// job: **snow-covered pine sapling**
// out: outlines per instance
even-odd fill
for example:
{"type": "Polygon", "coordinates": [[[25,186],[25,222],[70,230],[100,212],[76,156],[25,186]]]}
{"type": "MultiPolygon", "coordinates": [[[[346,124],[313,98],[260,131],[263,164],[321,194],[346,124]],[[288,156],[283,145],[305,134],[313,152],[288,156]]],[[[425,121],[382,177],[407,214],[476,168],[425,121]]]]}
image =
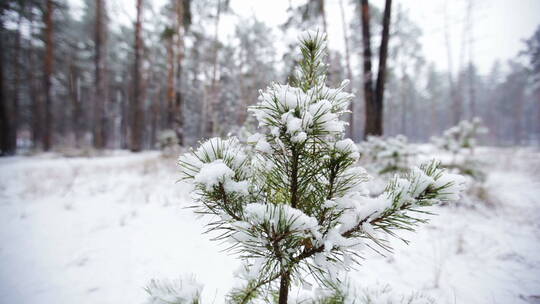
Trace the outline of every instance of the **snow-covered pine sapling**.
{"type": "Polygon", "coordinates": [[[436,302],[433,299],[421,293],[415,292],[408,294],[403,294],[394,290],[388,285],[380,285],[378,284],[368,288],[360,286],[346,279],[341,282],[336,282],[328,289],[320,289],[314,292],[300,292],[296,303],[325,304],[373,304],[377,303],[390,304],[433,304],[436,302]]]}
{"type": "Polygon", "coordinates": [[[159,147],[161,150],[164,156],[171,156],[175,154],[177,155],[179,152],[179,142],[178,137],[175,131],[171,129],[167,129],[159,133],[158,137],[158,141],[159,147]]]}
{"type": "Polygon", "coordinates": [[[398,135],[394,137],[385,138],[373,136],[369,136],[366,141],[359,144],[360,162],[370,171],[376,172],[378,174],[390,174],[407,171],[410,165],[412,158],[419,152],[407,143],[407,137],[403,135],[398,135]]]}
{"type": "Polygon", "coordinates": [[[475,117],[470,121],[464,120],[458,123],[458,125],[452,127],[443,132],[442,137],[433,137],[432,141],[438,148],[452,153],[457,154],[463,151],[467,151],[471,154],[473,154],[477,143],[477,137],[488,132],[487,128],[482,125],[482,121],[479,117],[475,117]]]}
{"type": "Polygon", "coordinates": [[[148,295],[147,304],[200,304],[200,297],[202,289],[202,285],[196,281],[193,276],[187,276],[172,280],[151,280],[147,287],[145,289],[148,295]]]}
{"type": "Polygon", "coordinates": [[[477,144],[477,137],[488,132],[488,129],[483,125],[481,119],[478,117],[474,117],[471,121],[463,120],[457,125],[446,130],[441,137],[433,137],[431,140],[437,148],[452,154],[452,158],[450,163],[444,165],[445,167],[450,168],[457,169],[460,173],[468,175],[479,181],[484,181],[485,177],[485,173],[480,169],[481,165],[478,160],[474,159],[474,150],[477,144]]]}
{"type": "Polygon", "coordinates": [[[213,138],[203,142],[200,147],[179,157],[182,178],[194,184],[196,213],[211,215],[208,231],[220,233],[214,239],[230,241],[230,250],[239,255],[243,262],[245,284],[229,293],[228,301],[234,303],[246,303],[262,298],[270,299],[275,296],[280,304],[287,304],[289,289],[294,285],[319,283],[324,286],[337,279],[339,274],[355,265],[366,247],[390,250],[388,243],[383,240],[386,234],[396,236],[396,231],[402,229],[411,230],[418,224],[425,223],[423,207],[457,200],[463,187],[460,176],[443,172],[434,160],[391,180],[384,193],[376,197],[370,197],[363,185],[369,178],[364,169],[355,165],[359,156],[356,145],[351,139],[344,139],[344,122],[338,119],[346,112],[353,95],[344,92],[347,82],[336,88],[326,87],[326,35],[318,31],[306,31],[299,36],[302,57],[293,84],[273,84],[260,94],[259,102],[249,109],[258,120],[262,134],[255,134],[248,139],[250,145],[244,146],[234,137],[226,139],[213,138]]]}

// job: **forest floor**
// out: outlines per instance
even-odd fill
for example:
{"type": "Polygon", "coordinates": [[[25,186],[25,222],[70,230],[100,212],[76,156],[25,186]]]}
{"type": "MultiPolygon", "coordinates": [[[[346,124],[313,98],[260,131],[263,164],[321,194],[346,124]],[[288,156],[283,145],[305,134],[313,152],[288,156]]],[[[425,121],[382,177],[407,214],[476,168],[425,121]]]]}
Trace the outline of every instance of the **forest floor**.
{"type": "MultiPolygon", "coordinates": [[[[194,273],[199,281],[204,284],[203,303],[223,303],[224,295],[233,285],[233,273],[239,264],[234,257],[222,252],[225,246],[209,241],[209,237],[201,234],[204,230],[204,219],[197,218],[185,207],[189,205],[189,186],[176,180],[178,176],[174,158],[162,158],[158,152],[147,152],[138,154],[116,151],[107,156],[91,158],[67,158],[52,154],[0,158],[0,303],[111,304],[144,302],[145,292],[143,288],[151,278],[172,278],[184,273],[194,273]]],[[[432,209],[438,215],[414,234],[403,234],[411,242],[408,246],[398,240],[390,240],[396,250],[385,257],[366,251],[364,264],[351,272],[351,277],[366,287],[386,284],[403,293],[419,291],[435,299],[437,303],[540,303],[540,152],[532,149],[483,148],[478,151],[488,169],[488,178],[482,187],[481,198],[470,194],[459,204],[432,209]]]]}

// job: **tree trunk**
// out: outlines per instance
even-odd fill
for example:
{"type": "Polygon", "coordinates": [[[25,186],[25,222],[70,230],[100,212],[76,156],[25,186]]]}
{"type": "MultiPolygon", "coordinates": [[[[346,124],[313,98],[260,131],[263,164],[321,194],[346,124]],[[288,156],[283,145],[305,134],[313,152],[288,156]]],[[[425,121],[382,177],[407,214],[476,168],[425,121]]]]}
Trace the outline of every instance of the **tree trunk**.
{"type": "Polygon", "coordinates": [[[237,126],[242,127],[246,120],[247,113],[246,109],[249,104],[249,95],[245,92],[249,89],[246,86],[246,81],[245,76],[243,71],[243,67],[247,65],[245,58],[245,50],[240,49],[240,53],[241,61],[239,69],[240,70],[239,75],[239,98],[240,100],[238,109],[237,122],[237,126]]]}
{"type": "Polygon", "coordinates": [[[476,77],[475,68],[472,62],[472,61],[469,62],[468,77],[469,95],[470,115],[471,119],[475,117],[476,117],[476,94],[475,90],[476,88],[475,83],[476,77]]]}
{"type": "Polygon", "coordinates": [[[69,71],[69,93],[72,104],[72,111],[71,115],[72,123],[71,122],[74,138],[75,147],[78,148],[80,147],[80,139],[82,138],[81,129],[82,110],[81,108],[79,84],[79,74],[75,65],[73,62],[71,62],[69,71]]]}
{"type": "Polygon", "coordinates": [[[46,50],[44,66],[44,75],[45,111],[43,137],[43,147],[44,151],[49,151],[52,145],[53,128],[52,97],[52,89],[53,57],[54,46],[53,43],[53,0],[47,0],[46,4],[45,21],[45,46],[46,50]]]}
{"type": "MultiPolygon", "coordinates": [[[[33,148],[35,149],[42,146],[42,135],[43,127],[42,129],[43,115],[43,103],[41,97],[39,93],[39,86],[40,84],[39,79],[36,75],[35,70],[31,69],[27,69],[29,81],[30,91],[30,97],[32,101],[32,118],[31,122],[32,136],[32,140],[33,148]]],[[[37,53],[34,47],[32,39],[28,39],[29,47],[29,54],[30,66],[38,66],[37,53]]],[[[33,35],[35,29],[33,19],[30,19],[30,35],[33,35]]],[[[29,16],[32,18],[32,15],[29,16]]]]}
{"type": "MultiPolygon", "coordinates": [[[[123,149],[128,149],[130,145],[129,144],[130,140],[129,139],[129,131],[131,123],[131,115],[134,111],[130,111],[130,103],[131,97],[130,95],[131,89],[129,85],[123,85],[120,89],[121,115],[120,130],[120,141],[121,139],[120,147],[123,149]]],[[[124,71],[123,79],[126,81],[128,80],[128,71],[124,71]]]]}
{"type": "Polygon", "coordinates": [[[523,127],[525,120],[523,116],[524,112],[524,108],[523,101],[525,97],[523,95],[523,91],[518,92],[518,96],[514,96],[515,103],[513,119],[514,123],[514,134],[513,136],[515,145],[518,146],[522,143],[523,127]]]}
{"type": "MultiPolygon", "coordinates": [[[[349,38],[348,35],[346,19],[344,7],[343,0],[339,0],[340,11],[341,15],[342,23],[342,28],[344,37],[345,49],[346,68],[347,76],[350,82],[349,88],[350,88],[352,92],[353,86],[353,78],[350,60],[349,38]]],[[[350,138],[355,139],[354,126],[354,115],[355,117],[354,108],[354,102],[351,102],[349,106],[350,115],[349,124],[349,130],[348,130],[350,138]]]]}
{"type": "Polygon", "coordinates": [[[374,134],[379,136],[383,134],[383,117],[384,95],[386,75],[386,66],[388,51],[389,31],[391,15],[391,10],[392,0],[386,0],[385,5],[383,20],[383,26],[380,50],[379,57],[379,63],[377,80],[375,92],[375,96],[374,109],[375,113],[374,130],[373,129],[374,134]]]}
{"type": "Polygon", "coordinates": [[[210,89],[209,100],[207,100],[206,111],[206,118],[205,135],[210,137],[215,134],[216,130],[216,125],[217,121],[216,116],[216,107],[218,103],[219,99],[219,89],[217,76],[218,64],[218,33],[219,23],[221,11],[221,0],[218,0],[217,7],[217,12],[215,20],[214,29],[214,45],[213,62],[212,77],[210,89]]]}
{"type": "Polygon", "coordinates": [[[447,56],[448,72],[447,74],[448,76],[450,95],[452,102],[452,122],[455,126],[461,119],[461,103],[457,93],[456,85],[454,80],[453,73],[453,66],[452,53],[448,23],[447,8],[445,7],[444,23],[445,39],[445,44],[447,56]]]}
{"type": "Polygon", "coordinates": [[[280,281],[279,296],[278,304],[287,304],[288,298],[288,294],[290,286],[290,272],[286,272],[281,275],[280,281]]]}
{"type": "MultiPolygon", "coordinates": [[[[157,132],[160,118],[159,116],[160,106],[159,101],[160,103],[161,93],[160,91],[161,85],[160,88],[156,88],[154,91],[156,92],[149,98],[153,101],[150,107],[151,111],[150,128],[150,136],[149,140],[151,149],[155,147],[157,136],[157,132]]],[[[155,77],[155,75],[152,76],[155,77]]]]}
{"type": "Polygon", "coordinates": [[[104,0],[96,0],[95,5],[96,10],[94,43],[95,51],[94,64],[95,68],[94,99],[94,121],[93,144],[96,149],[102,149],[106,147],[107,137],[106,128],[107,124],[106,113],[105,109],[107,105],[107,88],[105,68],[106,68],[106,32],[105,28],[106,16],[106,4],[104,0]]]}
{"type": "Polygon", "coordinates": [[[184,0],[179,0],[176,7],[177,19],[177,48],[178,54],[176,72],[176,86],[174,110],[174,128],[180,145],[183,145],[184,141],[184,130],[183,105],[182,82],[183,61],[185,56],[185,46],[184,42],[185,30],[184,22],[185,24],[184,15],[185,13],[184,0]]]}
{"type": "Polygon", "coordinates": [[[371,61],[370,24],[370,17],[368,0],[361,0],[361,11],[362,33],[363,55],[363,73],[365,108],[365,120],[364,139],[369,135],[375,134],[375,112],[373,90],[372,68],[371,61]]]}
{"type": "Polygon", "coordinates": [[[175,87],[174,76],[175,78],[174,69],[174,59],[175,55],[174,50],[174,42],[173,37],[168,37],[167,42],[167,128],[172,129],[174,128],[174,111],[175,91],[175,87]]]}
{"type": "Polygon", "coordinates": [[[3,22],[4,12],[0,7],[0,129],[0,155],[8,155],[13,153],[14,151],[11,150],[9,142],[9,135],[11,134],[10,125],[8,118],[7,100],[6,97],[4,83],[4,53],[3,38],[4,26],[3,22]]]}
{"type": "Polygon", "coordinates": [[[138,152],[142,150],[143,122],[144,117],[142,99],[142,88],[141,90],[142,82],[141,66],[142,52],[142,20],[143,0],[137,0],[136,5],[136,9],[137,13],[135,27],[135,44],[134,49],[135,55],[133,73],[133,101],[132,110],[134,113],[132,117],[132,122],[131,141],[130,150],[134,152],[138,152]]]}
{"type": "Polygon", "coordinates": [[[21,65],[20,61],[21,45],[21,29],[22,19],[24,8],[22,8],[19,13],[17,24],[17,32],[15,48],[13,61],[14,67],[14,74],[15,78],[14,89],[14,96],[13,96],[11,124],[10,130],[11,132],[9,140],[10,147],[15,155],[17,147],[17,136],[19,128],[19,119],[20,115],[19,111],[20,95],[21,65]]]}
{"type": "Polygon", "coordinates": [[[408,83],[405,74],[403,73],[402,75],[400,88],[401,108],[401,129],[399,133],[404,135],[408,135],[407,130],[407,118],[406,120],[407,114],[407,104],[406,87],[408,83]]]}

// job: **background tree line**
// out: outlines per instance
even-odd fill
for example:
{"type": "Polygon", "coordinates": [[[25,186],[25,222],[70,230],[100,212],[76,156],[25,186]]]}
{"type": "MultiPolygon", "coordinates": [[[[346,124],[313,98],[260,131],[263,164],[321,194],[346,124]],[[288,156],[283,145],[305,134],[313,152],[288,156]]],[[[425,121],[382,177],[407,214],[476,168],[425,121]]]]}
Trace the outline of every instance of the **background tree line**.
{"type": "Polygon", "coordinates": [[[0,5],[0,147],[3,154],[14,154],[17,150],[26,151],[69,148],[128,149],[135,151],[155,148],[161,130],[174,130],[181,145],[191,144],[201,138],[233,132],[241,135],[255,128],[254,122],[247,120],[246,107],[256,102],[259,90],[276,80],[283,82],[294,75],[291,67],[297,58],[288,46],[281,52],[274,41],[314,26],[326,30],[329,22],[339,22],[344,37],[329,36],[327,40],[345,40],[345,49],[338,51],[331,48],[328,60],[330,85],[344,78],[351,79],[350,88],[356,95],[349,132],[356,141],[369,134],[404,134],[414,141],[424,141],[461,120],[480,116],[491,131],[484,140],[487,144],[510,145],[538,144],[540,140],[540,29],[523,44],[523,52],[508,62],[496,62],[487,76],[479,74],[473,58],[461,52],[457,72],[439,70],[425,58],[419,38],[423,32],[400,5],[387,0],[382,11],[365,0],[339,0],[341,20],[329,19],[324,0],[289,2],[288,19],[280,28],[272,28],[253,17],[241,17],[233,11],[228,0],[169,0],[160,8],[148,0],[133,0],[136,13],[130,25],[117,22],[118,15],[110,10],[112,0],[84,0],[83,10],[79,14],[64,0],[5,0],[0,5]],[[225,16],[237,19],[233,34],[223,38],[219,31],[225,16]],[[380,118],[376,126],[365,118],[380,118]],[[369,59],[372,69],[365,69],[369,59]]]}

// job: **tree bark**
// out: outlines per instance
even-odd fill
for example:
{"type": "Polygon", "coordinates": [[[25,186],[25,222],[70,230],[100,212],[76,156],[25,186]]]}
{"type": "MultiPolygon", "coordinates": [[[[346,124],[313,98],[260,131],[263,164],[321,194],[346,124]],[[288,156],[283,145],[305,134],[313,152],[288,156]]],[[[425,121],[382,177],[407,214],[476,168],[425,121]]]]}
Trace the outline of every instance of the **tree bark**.
{"type": "Polygon", "coordinates": [[[404,73],[402,73],[400,89],[399,88],[400,93],[401,105],[401,129],[399,133],[408,136],[407,127],[407,101],[406,86],[408,86],[408,82],[407,78],[404,73]]]}
{"type": "Polygon", "coordinates": [[[45,21],[45,46],[46,50],[44,66],[44,87],[45,99],[44,110],[45,114],[43,136],[43,147],[44,151],[49,151],[52,145],[53,139],[52,140],[53,132],[53,120],[52,103],[53,105],[52,90],[53,56],[54,49],[53,34],[53,0],[47,0],[46,4],[45,21]]]}
{"type": "Polygon", "coordinates": [[[6,97],[4,83],[4,52],[3,39],[4,25],[3,21],[4,13],[1,7],[0,9],[0,129],[0,155],[9,155],[13,153],[10,147],[9,142],[9,135],[11,134],[10,125],[8,118],[7,100],[6,97]]]}
{"type": "Polygon", "coordinates": [[[135,55],[133,73],[133,100],[132,111],[133,109],[131,140],[130,150],[134,152],[138,152],[142,150],[143,121],[144,117],[142,99],[142,76],[141,72],[142,46],[142,20],[143,0],[137,0],[136,5],[137,16],[135,26],[135,44],[134,49],[135,55]]]}
{"type": "Polygon", "coordinates": [[[218,42],[219,44],[218,36],[218,32],[221,10],[221,0],[218,0],[217,7],[217,11],[215,19],[214,30],[214,45],[212,77],[210,89],[209,100],[207,100],[207,105],[205,105],[206,111],[205,116],[206,118],[205,135],[211,137],[216,131],[216,109],[219,99],[219,89],[217,76],[218,68],[218,42]]]}
{"type": "Polygon", "coordinates": [[[69,76],[69,93],[72,104],[72,110],[71,114],[72,124],[71,122],[74,138],[75,147],[78,148],[80,147],[80,139],[82,138],[81,129],[82,110],[81,107],[80,96],[79,73],[74,63],[70,61],[69,76]]]}
{"type": "Polygon", "coordinates": [[[107,121],[105,109],[107,105],[107,89],[105,67],[106,69],[106,32],[105,28],[106,16],[106,4],[104,0],[96,0],[95,5],[96,10],[95,27],[95,36],[94,40],[95,52],[94,63],[95,67],[94,100],[94,124],[93,141],[95,149],[102,149],[106,147],[107,137],[106,139],[107,132],[106,131],[107,121]]]}
{"type": "Polygon", "coordinates": [[[379,136],[383,134],[383,115],[384,97],[386,74],[386,66],[388,51],[389,31],[391,15],[391,10],[392,0],[386,0],[385,5],[383,20],[383,26],[380,50],[379,57],[379,62],[378,73],[375,92],[375,101],[374,106],[375,112],[374,131],[373,129],[374,134],[379,136]]]}
{"type": "Polygon", "coordinates": [[[365,109],[365,121],[364,138],[375,133],[375,112],[373,90],[373,83],[371,59],[370,22],[369,4],[367,0],[361,0],[361,15],[362,33],[363,55],[363,74],[365,109]]]}
{"type": "MultiPolygon", "coordinates": [[[[120,147],[123,149],[129,149],[130,146],[129,131],[131,124],[131,115],[134,111],[130,111],[130,106],[131,96],[132,92],[129,84],[120,87],[119,91],[120,97],[121,109],[120,136],[120,147]]],[[[122,78],[126,81],[128,80],[128,73],[127,69],[123,74],[122,78]]]]}
{"type": "MultiPolygon", "coordinates": [[[[29,84],[29,90],[30,98],[32,101],[32,116],[31,124],[33,149],[35,149],[42,146],[42,135],[43,127],[42,129],[43,115],[43,103],[39,91],[40,82],[34,69],[27,69],[29,84]]],[[[38,66],[37,52],[35,48],[34,49],[33,39],[28,39],[29,55],[30,66],[38,66]]],[[[31,13],[29,21],[30,25],[29,26],[30,35],[33,36],[35,31],[34,21],[31,13]]]]}
{"type": "Polygon", "coordinates": [[[182,80],[183,62],[185,55],[185,45],[184,41],[185,31],[185,22],[184,17],[185,13],[184,0],[178,0],[176,8],[177,18],[177,47],[178,55],[177,59],[176,76],[174,112],[174,128],[180,145],[183,145],[184,141],[184,132],[183,103],[182,80]]]}
{"type": "Polygon", "coordinates": [[[175,90],[175,85],[174,78],[175,77],[174,70],[174,59],[175,55],[174,50],[174,42],[173,37],[168,37],[166,42],[167,44],[167,128],[174,129],[174,112],[175,90]]]}
{"type": "Polygon", "coordinates": [[[475,83],[476,77],[475,68],[471,60],[470,62],[469,60],[468,75],[469,98],[470,112],[470,117],[471,119],[475,117],[476,117],[476,93],[475,91],[476,87],[475,83]]]}
{"type": "Polygon", "coordinates": [[[22,18],[24,11],[24,5],[18,13],[17,30],[15,46],[15,52],[13,60],[15,81],[14,86],[14,93],[12,107],[11,127],[10,128],[11,133],[9,139],[10,147],[15,155],[17,146],[17,136],[19,128],[19,122],[20,112],[19,108],[20,100],[20,92],[21,70],[20,56],[21,50],[21,38],[22,34],[21,32],[22,18]]]}
{"type": "MultiPolygon", "coordinates": [[[[445,44],[447,56],[448,72],[447,74],[448,76],[450,95],[452,102],[452,122],[455,126],[461,119],[461,101],[457,91],[456,84],[454,80],[453,71],[452,49],[451,48],[450,35],[448,27],[448,21],[447,10],[445,6],[444,24],[445,44]]],[[[458,76],[459,79],[459,73],[458,76]]]]}
{"type": "Polygon", "coordinates": [[[281,304],[287,304],[288,298],[288,294],[290,286],[290,272],[287,271],[281,275],[280,282],[279,294],[279,298],[278,303],[281,304]]]}

